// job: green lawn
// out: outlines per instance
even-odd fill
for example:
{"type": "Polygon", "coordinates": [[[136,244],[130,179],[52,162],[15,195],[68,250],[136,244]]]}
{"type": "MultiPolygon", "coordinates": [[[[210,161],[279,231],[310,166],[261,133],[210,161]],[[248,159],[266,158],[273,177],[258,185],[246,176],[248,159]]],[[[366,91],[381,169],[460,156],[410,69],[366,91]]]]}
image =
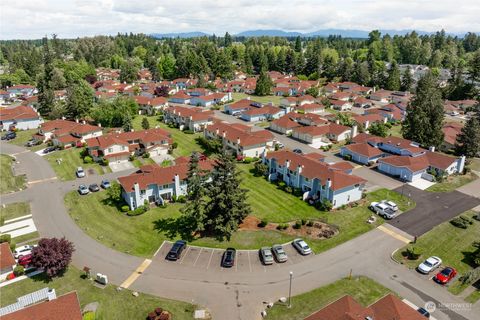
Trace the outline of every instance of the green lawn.
{"type": "Polygon", "coordinates": [[[469,167],[473,170],[479,172],[480,172],[480,159],[478,158],[473,158],[475,159],[470,159],[470,162],[469,167]]]}
{"type": "Polygon", "coordinates": [[[56,151],[50,154],[45,156],[49,163],[56,173],[57,177],[62,180],[73,180],[77,178],[75,174],[77,167],[82,167],[87,172],[87,176],[89,170],[94,170],[97,174],[101,174],[111,172],[110,168],[107,166],[103,167],[96,163],[86,164],[83,161],[80,155],[82,149],[74,148],[69,149],[56,151]],[[63,159],[59,165],[57,162],[58,159],[63,159]]]}
{"type": "MultiPolygon", "coordinates": [[[[202,149],[197,143],[195,139],[203,134],[199,133],[187,134],[183,132],[176,128],[172,128],[168,127],[165,123],[158,121],[158,116],[149,116],[147,118],[150,124],[150,129],[158,126],[163,129],[168,131],[171,135],[174,142],[178,143],[178,147],[174,150],[172,155],[176,158],[182,156],[189,156],[195,151],[202,151],[202,149]]],[[[144,116],[138,116],[134,118],[132,123],[135,130],[143,130],[141,123],[144,116]]]]}
{"type": "MultiPolygon", "coordinates": [[[[370,279],[365,277],[355,277],[351,279],[346,278],[303,294],[292,297],[291,304],[291,308],[287,308],[286,304],[278,302],[271,308],[267,310],[267,315],[266,319],[285,320],[301,320],[331,303],[346,295],[350,295],[357,301],[364,306],[368,306],[391,292],[390,290],[370,279]]],[[[285,296],[288,294],[287,287],[285,289],[285,296]]]]}
{"type": "Polygon", "coordinates": [[[0,155],[0,194],[17,191],[25,187],[26,179],[25,175],[14,176],[13,173],[12,166],[13,162],[13,158],[7,155],[0,155]]]}
{"type": "Polygon", "coordinates": [[[5,221],[8,220],[21,217],[30,214],[30,207],[29,203],[25,202],[18,202],[20,203],[15,203],[7,204],[4,209],[4,207],[0,205],[0,214],[1,220],[5,221]]]}
{"type": "Polygon", "coordinates": [[[402,125],[398,124],[400,125],[393,125],[389,131],[388,130],[389,135],[396,137],[404,138],[403,137],[401,132],[402,126],[402,125]]]}
{"type": "MultiPolygon", "coordinates": [[[[406,251],[407,246],[397,251],[394,256],[396,260],[401,262],[410,268],[414,268],[422,261],[430,256],[437,256],[441,258],[444,266],[450,266],[456,268],[460,275],[472,269],[475,266],[469,253],[473,252],[475,249],[472,245],[473,241],[479,240],[480,228],[480,222],[474,220],[474,224],[465,229],[455,227],[448,222],[443,223],[418,238],[415,247],[421,255],[418,260],[408,260],[403,257],[402,252],[406,251]]],[[[462,291],[465,287],[459,285],[459,282],[455,282],[449,288],[450,292],[457,293],[462,291]]],[[[473,216],[474,211],[468,211],[463,215],[473,216]]]]}
{"type": "Polygon", "coordinates": [[[469,174],[461,175],[452,175],[446,178],[444,182],[438,183],[435,184],[426,189],[427,191],[434,192],[448,192],[453,191],[462,186],[478,178],[474,173],[467,173],[469,174]]]}
{"type": "Polygon", "coordinates": [[[76,290],[79,297],[80,304],[82,308],[87,304],[93,302],[98,302],[99,306],[96,319],[145,319],[147,314],[152,311],[157,307],[161,307],[166,310],[170,311],[173,315],[173,319],[192,319],[192,315],[195,307],[188,303],[159,298],[147,294],[139,293],[139,297],[134,297],[131,291],[125,289],[117,292],[115,285],[108,285],[103,289],[94,286],[92,281],[82,278],[82,272],[72,266],[70,266],[67,272],[61,277],[55,278],[51,281],[47,281],[42,274],[2,288],[2,298],[0,304],[4,306],[15,302],[17,297],[21,296],[46,287],[54,288],[58,296],[76,290]]]}
{"type": "MultiPolygon", "coordinates": [[[[140,216],[130,217],[120,213],[117,207],[109,205],[106,200],[106,192],[100,192],[82,196],[74,191],[66,195],[65,202],[71,216],[82,229],[93,238],[105,245],[120,251],[144,257],[150,257],[158,248],[163,241],[169,238],[162,232],[157,232],[155,222],[161,219],[170,218],[174,219],[180,215],[181,204],[170,204],[165,208],[155,208],[140,216]]],[[[339,227],[340,233],[334,237],[326,240],[308,240],[312,247],[317,253],[331,248],[370,230],[383,222],[380,218],[376,224],[367,224],[366,220],[372,214],[366,206],[361,206],[328,213],[319,211],[298,198],[281,190],[261,177],[255,177],[247,172],[252,168],[252,164],[239,166],[243,173],[244,181],[242,186],[250,190],[248,200],[251,206],[253,215],[261,219],[266,219],[271,222],[286,222],[301,219],[321,219],[339,227]]],[[[240,231],[234,234],[230,241],[219,242],[210,238],[203,238],[195,240],[192,244],[223,248],[233,246],[239,249],[254,249],[264,245],[287,242],[295,238],[282,232],[260,230],[262,231],[240,231]]],[[[380,189],[367,196],[366,202],[389,198],[397,203],[402,210],[407,210],[407,198],[387,189],[380,189]]]]}
{"type": "Polygon", "coordinates": [[[272,102],[273,102],[274,105],[279,106],[280,104],[280,100],[284,98],[283,96],[275,96],[271,95],[267,96],[260,96],[250,95],[243,93],[234,93],[232,94],[234,101],[236,101],[241,100],[250,97],[251,100],[266,104],[272,102]]]}
{"type": "Polygon", "coordinates": [[[474,291],[469,295],[465,298],[465,301],[473,304],[480,300],[480,289],[478,289],[474,291]]]}
{"type": "MultiPolygon", "coordinates": [[[[9,143],[20,146],[24,146],[26,142],[33,138],[31,137],[39,131],[36,129],[33,129],[29,130],[20,130],[16,131],[16,138],[10,141],[9,143]]],[[[27,148],[32,151],[36,151],[44,148],[46,146],[43,144],[27,148]]]]}
{"type": "MultiPolygon", "coordinates": [[[[38,232],[36,231],[31,233],[25,234],[21,236],[13,238],[14,240],[17,245],[25,243],[29,243],[36,239],[38,239],[40,236],[38,232]]],[[[34,242],[36,242],[35,240],[34,242]]]]}

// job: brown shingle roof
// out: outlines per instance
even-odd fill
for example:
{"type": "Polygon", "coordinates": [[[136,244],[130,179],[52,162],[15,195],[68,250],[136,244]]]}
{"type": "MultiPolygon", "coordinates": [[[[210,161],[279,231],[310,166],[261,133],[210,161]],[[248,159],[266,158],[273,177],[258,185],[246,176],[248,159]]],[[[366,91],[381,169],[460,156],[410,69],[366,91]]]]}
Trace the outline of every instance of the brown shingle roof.
{"type": "Polygon", "coordinates": [[[11,267],[16,265],[16,263],[12,253],[8,242],[4,242],[0,244],[0,269],[11,267]]]}
{"type": "Polygon", "coordinates": [[[366,143],[356,143],[358,144],[354,144],[346,145],[345,148],[353,152],[367,157],[370,158],[382,155],[383,153],[382,151],[377,148],[371,146],[370,144],[366,143]]]}

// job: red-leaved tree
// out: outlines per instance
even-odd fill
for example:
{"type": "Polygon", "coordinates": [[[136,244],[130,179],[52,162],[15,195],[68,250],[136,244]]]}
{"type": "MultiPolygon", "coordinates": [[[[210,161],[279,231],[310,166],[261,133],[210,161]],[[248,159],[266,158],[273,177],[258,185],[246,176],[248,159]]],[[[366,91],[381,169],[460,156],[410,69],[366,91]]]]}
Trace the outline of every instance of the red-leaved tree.
{"type": "Polygon", "coordinates": [[[40,269],[44,270],[48,277],[53,277],[59,274],[68,266],[71,261],[72,255],[75,249],[74,248],[73,243],[63,238],[43,238],[38,242],[38,246],[32,250],[32,265],[40,269]]]}
{"type": "Polygon", "coordinates": [[[154,89],[154,94],[159,97],[168,97],[169,93],[169,88],[166,86],[159,86],[154,89]]]}

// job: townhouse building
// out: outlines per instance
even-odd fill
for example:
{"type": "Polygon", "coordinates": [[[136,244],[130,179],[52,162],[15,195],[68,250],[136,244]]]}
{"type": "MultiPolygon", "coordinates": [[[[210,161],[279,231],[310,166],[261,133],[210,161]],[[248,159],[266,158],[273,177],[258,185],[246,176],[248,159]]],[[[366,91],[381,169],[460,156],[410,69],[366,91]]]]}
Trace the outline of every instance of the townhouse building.
{"type": "Polygon", "coordinates": [[[202,108],[191,107],[174,106],[170,106],[164,110],[164,122],[167,124],[173,124],[181,130],[190,130],[196,132],[202,131],[207,127],[213,123],[215,119],[214,112],[210,110],[206,110],[202,108]]]}

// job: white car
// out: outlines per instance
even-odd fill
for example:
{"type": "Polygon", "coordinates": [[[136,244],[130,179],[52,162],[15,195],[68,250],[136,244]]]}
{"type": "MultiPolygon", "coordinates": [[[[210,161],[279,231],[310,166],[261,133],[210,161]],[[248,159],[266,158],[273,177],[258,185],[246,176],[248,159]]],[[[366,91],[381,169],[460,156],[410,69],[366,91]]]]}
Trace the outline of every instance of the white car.
{"type": "Polygon", "coordinates": [[[301,254],[304,255],[308,255],[312,253],[312,251],[311,249],[304,240],[300,239],[294,239],[292,243],[293,247],[301,254]]]}
{"type": "Polygon", "coordinates": [[[394,211],[398,211],[398,207],[396,203],[392,201],[388,200],[382,200],[381,202],[385,204],[389,207],[394,211]]]}
{"type": "Polygon", "coordinates": [[[83,168],[82,167],[78,167],[76,171],[76,176],[79,178],[85,177],[85,172],[83,168]]]}
{"type": "Polygon", "coordinates": [[[78,191],[80,195],[86,195],[90,193],[90,191],[87,186],[82,184],[82,185],[79,186],[78,191]]]}
{"type": "Polygon", "coordinates": [[[417,269],[420,273],[427,274],[429,273],[440,266],[442,262],[442,261],[439,257],[433,256],[427,259],[418,266],[417,269]]]}
{"type": "Polygon", "coordinates": [[[388,205],[382,202],[372,202],[370,205],[370,209],[382,217],[389,220],[394,218],[396,215],[395,211],[391,209],[388,205]]]}
{"type": "Polygon", "coordinates": [[[35,247],[30,245],[29,245],[25,245],[16,248],[13,253],[15,259],[18,259],[23,256],[31,254],[32,250],[35,247]]]}

